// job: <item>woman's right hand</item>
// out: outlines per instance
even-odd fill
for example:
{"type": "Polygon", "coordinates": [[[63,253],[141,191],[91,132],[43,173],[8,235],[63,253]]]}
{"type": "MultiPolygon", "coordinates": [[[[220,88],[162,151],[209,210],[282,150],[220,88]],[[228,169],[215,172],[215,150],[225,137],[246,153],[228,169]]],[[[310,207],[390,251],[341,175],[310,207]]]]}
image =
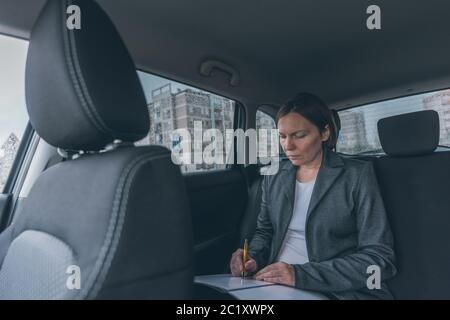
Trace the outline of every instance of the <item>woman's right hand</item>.
{"type": "MultiPolygon", "coordinates": [[[[230,263],[230,269],[233,276],[241,276],[241,274],[243,270],[243,249],[237,249],[232,255],[230,263]]],[[[250,273],[255,271],[256,269],[256,261],[250,257],[249,258],[245,264],[245,269],[246,273],[250,273]]]]}

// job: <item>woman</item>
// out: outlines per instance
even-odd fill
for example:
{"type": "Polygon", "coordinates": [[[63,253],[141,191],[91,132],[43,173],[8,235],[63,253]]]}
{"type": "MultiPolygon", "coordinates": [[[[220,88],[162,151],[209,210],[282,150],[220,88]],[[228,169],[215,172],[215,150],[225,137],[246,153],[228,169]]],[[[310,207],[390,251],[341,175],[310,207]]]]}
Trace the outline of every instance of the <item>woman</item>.
{"type": "MultiPolygon", "coordinates": [[[[384,281],[396,274],[392,235],[389,227],[383,203],[371,163],[343,158],[332,151],[336,143],[336,134],[330,110],[319,98],[310,94],[300,94],[278,111],[277,122],[281,145],[289,161],[282,162],[279,172],[272,176],[266,176],[262,185],[262,201],[255,234],[249,246],[249,259],[245,264],[245,272],[256,273],[256,279],[293,286],[300,289],[320,291],[341,299],[393,298],[384,281]],[[379,271],[372,275],[374,268],[379,271]],[[378,285],[375,278],[379,275],[378,285]],[[375,285],[375,290],[368,282],[375,285]]],[[[233,275],[238,276],[243,269],[242,249],[238,249],[231,258],[230,267],[233,275]]]]}

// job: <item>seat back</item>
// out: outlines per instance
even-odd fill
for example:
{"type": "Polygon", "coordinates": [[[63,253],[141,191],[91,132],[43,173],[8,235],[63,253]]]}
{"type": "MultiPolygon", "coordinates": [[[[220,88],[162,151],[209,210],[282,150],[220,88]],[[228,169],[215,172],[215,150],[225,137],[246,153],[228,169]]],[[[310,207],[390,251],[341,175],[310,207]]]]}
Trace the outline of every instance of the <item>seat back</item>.
{"type": "Polygon", "coordinates": [[[170,150],[157,146],[134,147],[132,143],[146,136],[149,128],[149,117],[144,96],[132,61],[119,35],[106,15],[95,1],[72,1],[50,0],[43,9],[31,35],[26,70],[26,98],[31,123],[41,138],[54,146],[76,155],[45,170],[32,187],[21,211],[7,230],[0,235],[0,299],[91,299],[95,298],[142,299],[184,299],[190,297],[193,277],[193,246],[190,213],[182,177],[179,168],[172,163],[170,150]],[[70,30],[66,27],[67,5],[78,5],[82,11],[81,29],[70,30]]]}
{"type": "Polygon", "coordinates": [[[450,299],[450,272],[450,251],[445,248],[450,239],[450,198],[448,194],[450,187],[450,152],[433,152],[437,146],[439,138],[439,121],[437,112],[429,110],[411,113],[380,120],[378,126],[380,141],[387,155],[378,159],[375,164],[378,180],[394,236],[398,274],[388,282],[397,299],[450,299]]]}

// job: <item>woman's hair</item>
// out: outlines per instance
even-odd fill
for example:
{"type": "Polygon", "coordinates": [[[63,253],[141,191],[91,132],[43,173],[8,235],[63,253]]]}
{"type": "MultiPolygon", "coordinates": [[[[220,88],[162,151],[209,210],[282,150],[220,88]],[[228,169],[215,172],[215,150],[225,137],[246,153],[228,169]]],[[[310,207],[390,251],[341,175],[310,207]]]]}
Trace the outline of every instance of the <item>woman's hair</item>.
{"type": "Polygon", "coordinates": [[[336,133],[336,129],[331,112],[327,105],[319,98],[313,94],[305,93],[300,93],[283,105],[279,110],[276,117],[277,126],[279,119],[292,112],[298,113],[312,123],[318,128],[320,133],[323,133],[327,124],[330,130],[330,138],[324,143],[328,148],[332,149],[335,147],[337,140],[336,133]]]}

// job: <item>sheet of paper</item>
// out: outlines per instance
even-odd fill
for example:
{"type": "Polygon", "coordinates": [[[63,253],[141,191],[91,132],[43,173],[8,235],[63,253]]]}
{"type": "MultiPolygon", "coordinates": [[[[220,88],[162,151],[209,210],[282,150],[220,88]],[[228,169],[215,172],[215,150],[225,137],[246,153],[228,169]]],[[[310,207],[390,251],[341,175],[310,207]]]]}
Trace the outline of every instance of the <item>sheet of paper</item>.
{"type": "Polygon", "coordinates": [[[228,294],[240,300],[330,300],[326,296],[316,292],[303,290],[287,286],[266,282],[256,280],[249,278],[234,277],[230,274],[218,274],[214,275],[209,275],[197,276],[193,279],[195,283],[207,286],[228,294]]]}
{"type": "Polygon", "coordinates": [[[233,296],[239,300],[330,300],[325,296],[316,292],[301,290],[299,289],[281,285],[275,285],[271,286],[267,286],[254,288],[249,288],[241,290],[234,290],[227,293],[233,296]]]}
{"type": "Polygon", "coordinates": [[[246,278],[234,277],[230,274],[219,274],[215,275],[210,275],[196,276],[193,282],[215,288],[225,292],[250,288],[265,286],[271,286],[275,284],[256,280],[250,278],[246,278]]]}

